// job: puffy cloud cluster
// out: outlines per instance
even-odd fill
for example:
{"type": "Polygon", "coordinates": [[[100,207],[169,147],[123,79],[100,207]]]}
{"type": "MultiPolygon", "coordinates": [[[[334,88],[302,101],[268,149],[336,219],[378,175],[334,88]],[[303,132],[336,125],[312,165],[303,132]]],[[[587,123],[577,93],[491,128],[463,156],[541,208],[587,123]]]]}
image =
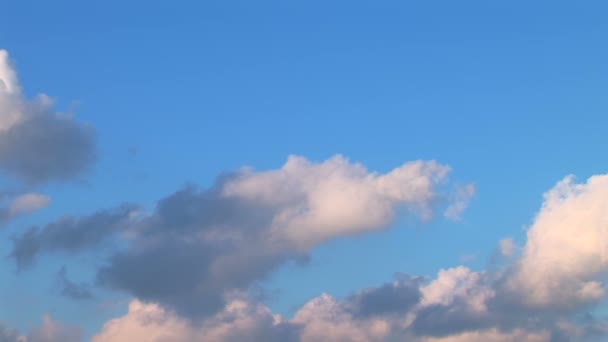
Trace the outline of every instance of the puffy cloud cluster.
{"type": "Polygon", "coordinates": [[[128,313],[107,323],[93,340],[97,342],[114,341],[118,342],[136,340],[144,342],[166,341],[278,341],[323,342],[327,341],[360,342],[404,341],[419,342],[440,342],[477,341],[481,342],[552,341],[585,341],[604,336],[608,331],[603,323],[574,323],[565,316],[529,311],[521,307],[516,308],[496,302],[493,296],[484,297],[487,306],[480,311],[478,298],[469,299],[471,292],[479,291],[469,281],[484,275],[459,267],[440,272],[437,278],[428,284],[411,278],[368,289],[342,300],[323,294],[303,305],[290,320],[273,313],[265,306],[243,296],[229,301],[223,309],[199,323],[195,323],[157,304],[148,304],[135,300],[130,304],[128,313]],[[468,279],[464,287],[456,280],[468,279]],[[425,293],[438,302],[428,301],[425,293]],[[437,290],[438,284],[442,284],[441,289],[437,290]],[[443,296],[449,293],[450,299],[443,296]]]}
{"type": "Polygon", "coordinates": [[[587,303],[594,303],[604,297],[605,293],[602,277],[608,270],[608,174],[590,177],[586,183],[577,184],[572,176],[567,177],[556,185],[553,189],[545,194],[545,201],[527,235],[527,243],[522,251],[523,255],[511,280],[511,285],[515,290],[519,290],[527,303],[538,308],[561,309],[574,309],[587,303]]]}
{"type": "Polygon", "coordinates": [[[54,111],[52,99],[42,93],[31,101],[25,98],[15,70],[10,60],[6,50],[0,50],[0,171],[29,183],[40,183],[52,180],[66,180],[77,176],[87,169],[95,160],[96,135],[92,127],[77,122],[68,114],[58,113],[54,111]]]}
{"type": "Polygon", "coordinates": [[[139,301],[133,301],[129,306],[129,311],[125,316],[117,318],[106,323],[101,332],[93,338],[94,342],[124,342],[136,340],[144,342],[163,341],[174,341],[179,342],[208,340],[213,341],[249,342],[260,341],[320,341],[383,341],[391,331],[389,325],[381,319],[353,318],[359,314],[330,296],[324,294],[303,306],[292,320],[286,320],[270,311],[267,307],[252,302],[245,298],[239,298],[228,301],[225,308],[200,324],[195,324],[155,304],[145,304],[139,301]]]}
{"type": "Polygon", "coordinates": [[[92,342],[123,342],[138,341],[145,342],[162,341],[183,342],[207,340],[214,341],[246,342],[251,341],[297,341],[297,329],[277,315],[273,315],[269,309],[262,305],[253,303],[244,298],[235,297],[227,301],[225,308],[200,324],[193,324],[188,320],[176,315],[156,304],[146,304],[136,300],[129,304],[129,313],[123,317],[114,319],[106,323],[102,332],[93,338],[92,342]]]}
{"type": "MultiPolygon", "coordinates": [[[[243,298],[229,301],[224,309],[207,319],[201,324],[196,324],[169,311],[156,304],[145,304],[139,301],[132,302],[126,315],[109,321],[92,341],[96,342],[137,340],[142,342],[163,341],[250,341],[353,342],[409,341],[416,342],[489,341],[552,341],[557,335],[544,326],[537,327],[532,325],[526,329],[519,326],[499,327],[472,321],[484,319],[485,312],[478,312],[477,302],[468,303],[468,295],[461,285],[453,281],[468,278],[476,278],[479,274],[463,268],[443,271],[437,279],[425,285],[419,278],[406,278],[374,288],[366,289],[343,300],[339,300],[327,294],[323,294],[302,306],[291,320],[274,314],[266,307],[243,298]],[[454,292],[448,300],[443,295],[449,292],[454,292]],[[463,319],[458,318],[462,315],[468,316],[463,319]]],[[[525,316],[522,320],[534,320],[525,316]]]]}
{"type": "Polygon", "coordinates": [[[225,184],[222,191],[224,196],[238,198],[259,203],[274,209],[276,213],[273,218],[271,232],[295,247],[306,251],[320,243],[338,236],[357,234],[385,227],[393,218],[398,207],[407,207],[428,220],[432,215],[432,206],[438,199],[436,188],[447,176],[449,168],[434,162],[419,161],[408,163],[383,175],[371,173],[362,165],[351,163],[342,156],[336,156],[320,164],[315,164],[301,157],[291,156],[281,169],[272,171],[257,173],[247,172],[225,184]]]}
{"type": "Polygon", "coordinates": [[[156,341],[161,334],[176,333],[173,341],[198,340],[232,341],[236,339],[215,332],[234,332],[240,341],[254,341],[247,336],[264,336],[266,341],[396,341],[435,342],[482,341],[486,342],[535,341],[601,341],[608,332],[607,323],[593,318],[589,310],[603,298],[604,290],[602,280],[606,270],[604,257],[608,250],[605,246],[608,208],[608,176],[593,176],[584,184],[576,184],[572,177],[567,177],[546,194],[542,207],[528,231],[528,239],[521,249],[510,239],[501,240],[499,252],[512,261],[499,270],[474,271],[462,266],[441,270],[434,279],[401,276],[394,282],[367,289],[341,300],[326,294],[317,297],[300,308],[293,318],[287,319],[273,314],[265,306],[242,297],[235,301],[227,301],[223,308],[204,320],[202,325],[195,324],[166,307],[134,301],[127,314],[108,323],[99,334],[96,341],[125,341],[136,336],[140,341],[156,341]],[[146,313],[151,311],[163,319],[152,320],[146,313]]]}

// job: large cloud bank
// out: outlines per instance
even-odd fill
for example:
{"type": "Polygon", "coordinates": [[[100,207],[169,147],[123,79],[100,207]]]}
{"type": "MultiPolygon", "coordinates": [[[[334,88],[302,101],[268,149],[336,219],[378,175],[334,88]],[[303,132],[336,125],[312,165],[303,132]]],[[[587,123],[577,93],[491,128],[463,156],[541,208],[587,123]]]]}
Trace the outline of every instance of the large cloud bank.
{"type": "Polygon", "coordinates": [[[545,194],[544,203],[527,233],[527,240],[523,246],[515,246],[511,240],[502,240],[499,248],[506,260],[503,268],[477,271],[461,266],[440,270],[433,280],[401,275],[393,282],[364,290],[340,300],[326,293],[302,306],[293,318],[287,319],[274,314],[265,306],[241,295],[227,296],[223,308],[199,324],[193,324],[187,319],[160,305],[134,300],[131,304],[128,313],[107,323],[93,341],[128,341],[135,337],[141,341],[191,341],[195,340],[234,341],[257,341],[261,337],[268,341],[401,341],[437,342],[476,341],[482,342],[551,341],[601,341],[608,332],[608,324],[592,315],[592,310],[605,296],[604,279],[608,266],[606,257],[608,236],[608,175],[592,176],[586,183],[576,183],[573,177],[566,178],[545,194]]]}

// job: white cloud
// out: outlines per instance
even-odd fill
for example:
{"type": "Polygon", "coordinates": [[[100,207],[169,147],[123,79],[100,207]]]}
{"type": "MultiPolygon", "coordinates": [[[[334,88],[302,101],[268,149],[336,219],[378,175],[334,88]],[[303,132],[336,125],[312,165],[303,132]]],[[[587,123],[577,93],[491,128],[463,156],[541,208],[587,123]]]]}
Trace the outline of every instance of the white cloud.
{"type": "Polygon", "coordinates": [[[148,304],[135,300],[129,304],[129,311],[125,316],[114,319],[106,323],[101,332],[92,338],[92,342],[151,342],[164,341],[179,342],[202,341],[232,341],[236,342],[259,341],[280,341],[276,331],[282,321],[280,317],[272,314],[268,308],[262,305],[252,303],[243,298],[237,298],[230,299],[225,308],[199,325],[193,324],[186,319],[180,317],[156,304],[148,304]]]}
{"type": "MultiPolygon", "coordinates": [[[[363,234],[388,228],[400,212],[428,220],[437,208],[445,205],[446,180],[450,167],[431,161],[417,161],[406,163],[386,173],[371,172],[360,164],[351,162],[342,156],[335,156],[323,162],[314,162],[292,155],[280,169],[258,172],[248,169],[221,177],[209,190],[200,191],[190,186],[161,200],[152,214],[139,220],[131,230],[138,232],[130,241],[129,248],[120,252],[98,271],[98,281],[111,288],[126,290],[138,299],[161,304],[191,318],[212,314],[225,304],[222,299],[226,291],[236,290],[245,291],[255,282],[265,277],[289,260],[309,253],[316,247],[328,241],[356,234],[363,234]],[[180,294],[175,294],[176,282],[180,284],[180,294]],[[149,286],[154,286],[156,290],[149,291],[149,286]],[[192,267],[179,267],[187,263],[192,267]]],[[[34,233],[16,241],[28,251],[34,233]]],[[[71,234],[64,237],[70,241],[71,234]]]]}
{"type": "Polygon", "coordinates": [[[184,342],[193,335],[187,322],[176,317],[167,312],[157,305],[153,304],[146,304],[138,301],[134,301],[129,304],[129,310],[127,315],[110,321],[105,324],[101,333],[92,339],[93,342],[122,342],[139,341],[144,342],[167,341],[184,342]]]}
{"type": "Polygon", "coordinates": [[[437,278],[427,285],[421,288],[422,296],[421,306],[442,305],[449,306],[457,299],[463,300],[468,308],[473,311],[479,313],[486,311],[486,302],[495,295],[495,291],[484,283],[483,274],[473,271],[463,266],[439,271],[437,278]]]}
{"type": "Polygon", "coordinates": [[[368,319],[362,320],[356,320],[351,313],[346,310],[343,305],[328,294],[324,294],[305,304],[295,315],[293,322],[302,326],[300,338],[301,342],[330,342],[337,341],[351,342],[384,341],[391,332],[391,328],[388,322],[381,318],[368,319]]]}
{"type": "Polygon", "coordinates": [[[558,183],[553,189],[546,193],[543,205],[527,234],[527,242],[523,250],[523,254],[510,285],[524,297],[527,303],[534,306],[552,308],[558,307],[567,309],[598,301],[605,293],[600,276],[608,271],[608,175],[598,175],[588,179],[586,183],[576,183],[571,175],[558,183]]]}
{"type": "Polygon", "coordinates": [[[16,73],[9,58],[8,51],[0,49],[0,131],[6,131],[21,119],[24,105],[22,98],[21,90],[16,73]]]}
{"type": "Polygon", "coordinates": [[[389,324],[380,320],[357,321],[334,299],[328,295],[322,295],[303,306],[291,321],[286,321],[282,317],[275,315],[265,306],[253,303],[243,298],[230,300],[225,308],[201,324],[195,324],[172,313],[155,304],[145,304],[136,300],[132,301],[126,315],[112,320],[105,324],[101,332],[92,338],[92,342],[155,342],[160,341],[183,342],[197,341],[238,342],[255,342],[259,341],[276,342],[290,341],[313,342],[354,342],[383,341],[390,331],[389,324]]]}
{"type": "Polygon", "coordinates": [[[408,208],[425,219],[429,219],[433,212],[432,207],[438,199],[437,186],[445,181],[451,168],[432,161],[418,161],[407,163],[385,174],[380,174],[368,171],[363,165],[350,162],[339,154],[319,164],[313,163],[302,157],[291,156],[281,169],[256,173],[250,171],[227,183],[223,189],[223,194],[257,201],[277,209],[271,233],[279,239],[287,241],[305,252],[318,244],[338,236],[357,234],[384,228],[391,222],[399,208],[408,208]]]}

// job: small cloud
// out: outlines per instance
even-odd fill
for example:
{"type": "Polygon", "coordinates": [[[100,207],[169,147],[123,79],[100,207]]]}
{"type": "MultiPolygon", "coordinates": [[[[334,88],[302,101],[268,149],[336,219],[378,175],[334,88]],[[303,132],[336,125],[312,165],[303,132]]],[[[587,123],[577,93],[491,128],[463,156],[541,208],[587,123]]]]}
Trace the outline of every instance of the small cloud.
{"type": "Polygon", "coordinates": [[[461,216],[464,211],[468,206],[471,199],[476,193],[476,186],[473,184],[468,184],[466,185],[457,187],[454,202],[445,209],[444,215],[446,218],[455,221],[461,220],[461,216]]]}
{"type": "MultiPolygon", "coordinates": [[[[51,203],[51,198],[48,196],[36,193],[26,193],[12,198],[8,197],[8,201],[10,201],[7,206],[0,208],[0,223],[5,223],[21,215],[28,214],[46,207],[51,203]]],[[[2,201],[7,201],[7,196],[3,197],[2,201]]]]}
{"type": "Polygon", "coordinates": [[[9,208],[9,214],[13,217],[18,215],[32,212],[46,207],[51,203],[51,198],[48,196],[36,193],[26,193],[15,198],[11,204],[9,208]]]}

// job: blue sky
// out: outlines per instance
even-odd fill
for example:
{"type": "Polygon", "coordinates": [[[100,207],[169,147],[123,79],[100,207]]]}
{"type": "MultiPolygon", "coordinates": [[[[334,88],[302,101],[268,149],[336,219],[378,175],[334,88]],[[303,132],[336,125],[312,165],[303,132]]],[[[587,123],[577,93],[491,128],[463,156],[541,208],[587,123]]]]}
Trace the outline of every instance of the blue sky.
{"type": "MultiPolygon", "coordinates": [[[[429,223],[403,214],[390,221],[389,228],[354,236],[342,236],[312,248],[304,266],[289,259],[256,280],[254,287],[263,289],[265,306],[286,317],[292,317],[304,303],[326,291],[338,299],[390,281],[398,272],[434,278],[439,270],[464,265],[480,273],[491,267],[501,239],[510,237],[523,247],[526,243],[526,231],[541,208],[544,193],[570,173],[581,182],[608,169],[605,157],[607,118],[608,52],[605,2],[525,1],[382,1],[182,1],[178,2],[106,1],[97,4],[69,1],[7,1],[0,14],[0,47],[8,51],[18,73],[25,99],[44,92],[56,100],[57,111],[74,111],[76,121],[89,123],[96,132],[96,162],[73,178],[34,183],[22,182],[3,170],[2,186],[8,191],[41,193],[53,199],[48,207],[8,222],[1,232],[3,255],[10,255],[14,238],[33,225],[44,225],[66,215],[81,216],[130,201],[152,212],[157,201],[192,183],[204,189],[214,183],[217,176],[249,165],[260,171],[282,168],[289,155],[299,155],[319,164],[338,153],[382,174],[412,160],[435,160],[452,168],[447,187],[474,183],[477,192],[459,221],[445,220],[439,212],[429,223]]],[[[98,333],[107,320],[124,315],[133,294],[93,285],[96,299],[79,301],[59,295],[56,272],[65,265],[72,281],[93,284],[104,249],[73,255],[47,253],[30,269],[19,271],[10,256],[0,261],[0,321],[25,333],[38,324],[44,314],[81,329],[85,337],[98,333]]]]}

